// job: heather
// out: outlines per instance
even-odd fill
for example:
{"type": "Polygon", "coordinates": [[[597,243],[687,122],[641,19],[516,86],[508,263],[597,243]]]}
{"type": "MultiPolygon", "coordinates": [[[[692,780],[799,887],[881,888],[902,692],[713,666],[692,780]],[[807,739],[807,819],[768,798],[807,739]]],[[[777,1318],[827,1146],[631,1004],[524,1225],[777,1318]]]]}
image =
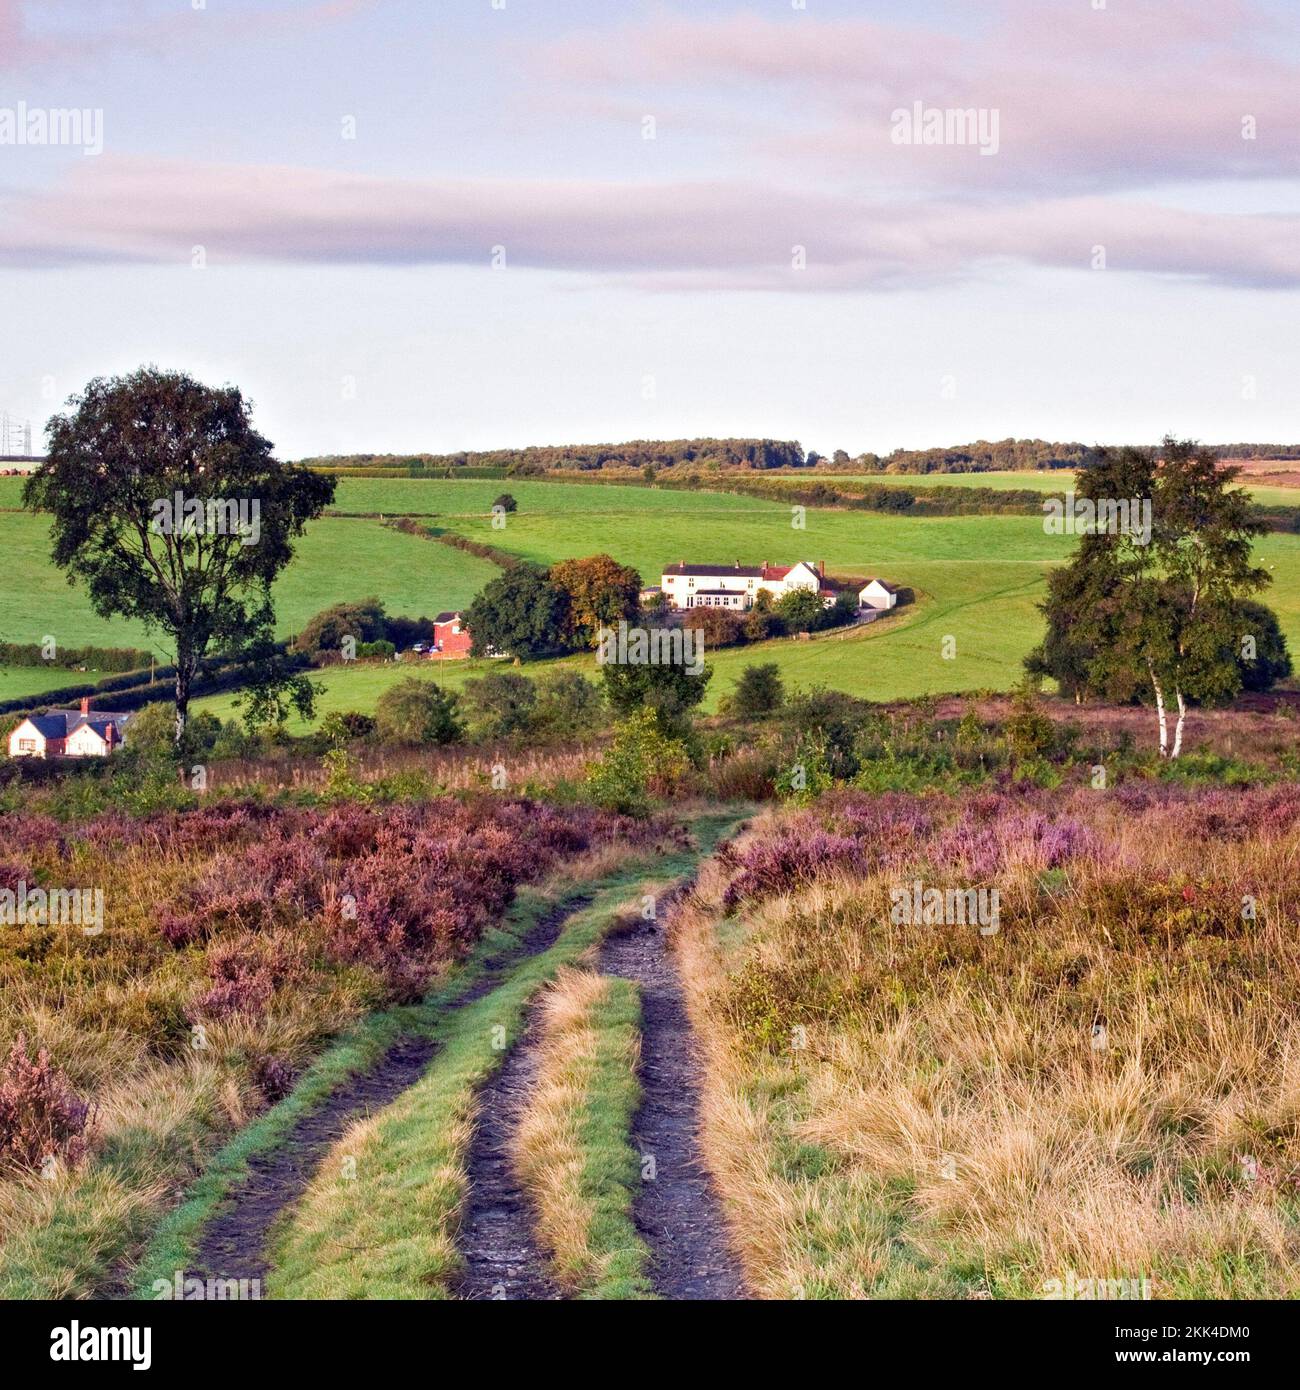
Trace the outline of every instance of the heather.
{"type": "Polygon", "coordinates": [[[1039,1297],[1068,1278],[1150,1278],[1154,1298],[1291,1296],[1300,1267],[1300,1137],[1296,1061],[1300,1054],[1300,880],[1300,786],[1292,782],[1205,791],[1170,782],[1136,782],[1106,791],[1080,787],[878,797],[838,790],[808,808],[769,812],[712,870],[679,930],[693,1012],[708,1064],[707,1148],[759,1293],[784,1297],[1039,1297]],[[896,892],[913,884],[999,890],[1000,920],[987,932],[972,922],[914,921],[896,911],[896,892]]]}
{"type": "Polygon", "coordinates": [[[663,828],[584,806],[560,807],[532,800],[479,793],[399,804],[271,805],[254,801],[213,802],[192,810],[158,810],[136,818],[114,809],[77,821],[33,813],[0,814],[0,886],[102,887],[106,918],[101,934],[41,921],[5,927],[0,939],[0,1044],[11,1060],[0,1084],[0,1141],[23,1168],[53,1153],[67,1170],[56,1186],[0,1180],[0,1228],[7,1236],[31,1227],[37,1207],[126,1183],[115,1203],[156,1202],[217,1138],[242,1126],[291,1087],[294,1078],[331,1037],[373,1010],[416,999],[437,984],[509,907],[519,887],[615,851],[634,852],[660,841],[663,828]]]}

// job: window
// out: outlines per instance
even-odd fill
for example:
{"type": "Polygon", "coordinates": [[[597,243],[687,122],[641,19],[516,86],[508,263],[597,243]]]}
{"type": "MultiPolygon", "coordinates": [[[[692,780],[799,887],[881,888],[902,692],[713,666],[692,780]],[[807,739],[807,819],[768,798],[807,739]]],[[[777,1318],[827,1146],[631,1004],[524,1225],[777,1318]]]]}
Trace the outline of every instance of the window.
{"type": "Polygon", "coordinates": [[[18,745],[19,752],[30,753],[34,753],[37,747],[35,739],[30,738],[24,738],[19,740],[18,745]]]}

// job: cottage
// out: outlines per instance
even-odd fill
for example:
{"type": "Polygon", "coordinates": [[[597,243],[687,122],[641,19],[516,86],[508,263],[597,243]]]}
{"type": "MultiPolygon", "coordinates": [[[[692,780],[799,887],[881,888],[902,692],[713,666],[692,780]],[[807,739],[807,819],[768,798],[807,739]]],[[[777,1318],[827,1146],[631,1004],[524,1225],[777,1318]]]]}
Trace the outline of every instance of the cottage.
{"type": "Polygon", "coordinates": [[[89,696],[81,700],[79,710],[55,710],[42,715],[27,716],[9,735],[8,754],[11,758],[33,757],[45,759],[56,757],[106,757],[124,743],[126,727],[132,717],[129,713],[91,711],[89,696]]]}

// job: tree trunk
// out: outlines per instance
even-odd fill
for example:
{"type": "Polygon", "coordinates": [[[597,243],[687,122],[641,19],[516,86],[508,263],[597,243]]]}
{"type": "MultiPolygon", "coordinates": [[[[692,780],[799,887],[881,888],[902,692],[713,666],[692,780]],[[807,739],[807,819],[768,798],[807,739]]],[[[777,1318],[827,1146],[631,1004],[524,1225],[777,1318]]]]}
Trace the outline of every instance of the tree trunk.
{"type": "Polygon", "coordinates": [[[174,747],[179,748],[183,740],[188,718],[188,708],[191,686],[196,663],[192,654],[187,651],[178,650],[176,664],[175,687],[175,724],[174,747]]]}
{"type": "Polygon", "coordinates": [[[1179,757],[1180,753],[1186,715],[1186,704],[1180,688],[1175,688],[1178,711],[1171,757],[1175,759],[1179,757]]]}
{"type": "Polygon", "coordinates": [[[1157,713],[1160,735],[1160,757],[1168,757],[1168,729],[1165,705],[1162,686],[1155,673],[1154,667],[1149,665],[1150,676],[1155,696],[1157,713]]]}

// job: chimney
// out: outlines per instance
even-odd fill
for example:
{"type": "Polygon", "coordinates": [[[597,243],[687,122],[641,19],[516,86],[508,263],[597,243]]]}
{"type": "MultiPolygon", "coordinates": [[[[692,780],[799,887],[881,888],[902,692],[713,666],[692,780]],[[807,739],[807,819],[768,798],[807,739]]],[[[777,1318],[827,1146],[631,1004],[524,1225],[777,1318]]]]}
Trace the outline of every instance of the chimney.
{"type": "Polygon", "coordinates": [[[109,722],[106,727],[105,732],[105,739],[106,745],[110,748],[112,747],[116,738],[116,731],[113,723],[109,722]]]}
{"type": "Polygon", "coordinates": [[[818,567],[820,576],[824,577],[825,573],[825,561],[821,559],[818,563],[818,567]]]}
{"type": "Polygon", "coordinates": [[[90,697],[82,697],[80,701],[80,711],[83,716],[88,715],[90,708],[90,697]]]}

